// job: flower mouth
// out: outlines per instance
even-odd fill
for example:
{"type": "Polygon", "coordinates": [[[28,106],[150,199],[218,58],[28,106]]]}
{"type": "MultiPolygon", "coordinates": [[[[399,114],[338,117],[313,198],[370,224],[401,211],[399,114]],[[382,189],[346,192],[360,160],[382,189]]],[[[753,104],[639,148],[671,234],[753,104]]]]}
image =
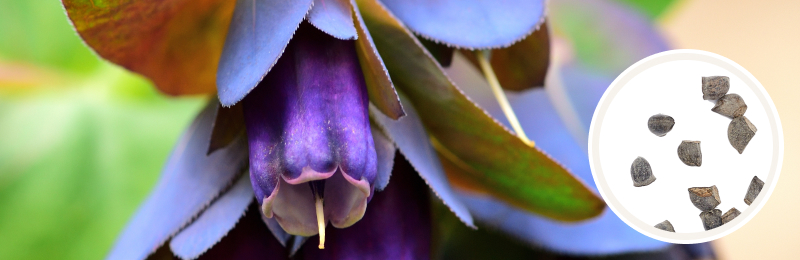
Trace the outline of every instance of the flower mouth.
{"type": "Polygon", "coordinates": [[[371,185],[363,178],[356,180],[337,167],[334,171],[321,173],[312,170],[306,171],[297,178],[289,179],[282,175],[277,185],[271,194],[263,198],[261,206],[262,211],[267,218],[275,217],[282,228],[289,234],[305,236],[310,236],[323,233],[324,226],[329,222],[336,228],[345,228],[352,225],[362,218],[366,209],[366,205],[371,194],[371,185]]]}

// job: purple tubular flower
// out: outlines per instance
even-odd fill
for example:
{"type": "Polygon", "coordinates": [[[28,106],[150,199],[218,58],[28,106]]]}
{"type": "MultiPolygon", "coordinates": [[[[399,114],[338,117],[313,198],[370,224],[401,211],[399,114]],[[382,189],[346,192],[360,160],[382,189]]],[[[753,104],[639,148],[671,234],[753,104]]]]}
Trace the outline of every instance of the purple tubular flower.
{"type": "Polygon", "coordinates": [[[368,201],[372,194],[377,170],[376,153],[372,137],[368,113],[368,99],[366,87],[356,52],[354,42],[335,39],[304,22],[273,69],[263,80],[244,100],[244,113],[250,152],[251,180],[256,197],[265,216],[275,219],[288,234],[308,236],[317,234],[328,220],[337,228],[349,227],[362,218],[368,201]]]}

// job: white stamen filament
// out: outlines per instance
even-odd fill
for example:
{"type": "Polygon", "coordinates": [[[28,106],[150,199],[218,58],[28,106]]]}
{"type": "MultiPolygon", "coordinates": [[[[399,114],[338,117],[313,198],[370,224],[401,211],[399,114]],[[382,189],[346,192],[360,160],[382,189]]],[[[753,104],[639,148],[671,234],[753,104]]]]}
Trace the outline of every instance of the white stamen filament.
{"type": "Polygon", "coordinates": [[[325,228],[326,222],[324,217],[323,206],[323,199],[318,196],[315,196],[315,201],[316,215],[319,231],[319,249],[324,249],[325,237],[325,228]]]}
{"type": "Polygon", "coordinates": [[[518,137],[526,144],[531,147],[534,147],[534,142],[529,139],[524,132],[497,78],[488,60],[487,60],[491,50],[480,50],[474,52],[483,73],[504,113],[518,137]]]}

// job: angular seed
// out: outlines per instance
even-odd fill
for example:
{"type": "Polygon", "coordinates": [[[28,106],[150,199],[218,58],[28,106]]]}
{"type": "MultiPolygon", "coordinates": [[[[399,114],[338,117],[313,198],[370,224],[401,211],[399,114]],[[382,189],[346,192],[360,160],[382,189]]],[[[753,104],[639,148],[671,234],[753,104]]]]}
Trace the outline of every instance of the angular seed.
{"type": "Polygon", "coordinates": [[[667,220],[664,221],[655,225],[654,227],[665,231],[671,232],[675,232],[674,228],[671,223],[667,220]]]}
{"type": "Polygon", "coordinates": [[[717,102],[715,106],[711,109],[712,111],[731,118],[739,117],[743,115],[747,110],[747,106],[742,98],[737,94],[727,94],[720,98],[717,102]]]}
{"type": "Polygon", "coordinates": [[[657,114],[650,117],[648,121],[648,127],[651,132],[657,136],[662,137],[666,135],[673,127],[675,123],[674,119],[670,116],[661,114],[657,114]]]}
{"type": "Polygon", "coordinates": [[[725,224],[731,221],[735,218],[739,216],[742,213],[734,207],[735,208],[732,208],[728,211],[722,215],[721,220],[722,220],[722,224],[725,224]]]}
{"type": "Polygon", "coordinates": [[[702,84],[703,100],[715,100],[720,98],[728,92],[730,84],[729,81],[729,77],[725,76],[712,76],[708,77],[702,77],[702,84]]]}
{"type": "Polygon", "coordinates": [[[680,160],[685,164],[689,166],[701,166],[702,162],[702,156],[700,144],[700,141],[690,141],[684,140],[679,146],[677,150],[680,160]]]}
{"type": "Polygon", "coordinates": [[[705,230],[710,230],[718,227],[722,225],[721,212],[721,210],[717,209],[713,209],[708,211],[704,211],[699,215],[703,223],[705,230]]]}
{"type": "Polygon", "coordinates": [[[709,187],[694,187],[688,189],[691,201],[694,205],[696,207],[702,211],[708,211],[713,209],[721,203],[718,190],[716,186],[709,187]]]}
{"type": "Polygon", "coordinates": [[[751,205],[751,204],[757,197],[762,189],[765,183],[756,176],[755,175],[753,179],[752,179],[746,195],[744,201],[747,205],[751,205]]]}
{"type": "Polygon", "coordinates": [[[729,143],[741,154],[752,138],[753,138],[757,131],[756,127],[744,116],[740,116],[733,119],[729,125],[728,130],[728,135],[729,143]]]}
{"type": "Polygon", "coordinates": [[[651,167],[648,161],[641,157],[637,157],[634,161],[631,166],[631,174],[633,182],[635,187],[647,186],[656,180],[656,177],[653,175],[651,167]]]}

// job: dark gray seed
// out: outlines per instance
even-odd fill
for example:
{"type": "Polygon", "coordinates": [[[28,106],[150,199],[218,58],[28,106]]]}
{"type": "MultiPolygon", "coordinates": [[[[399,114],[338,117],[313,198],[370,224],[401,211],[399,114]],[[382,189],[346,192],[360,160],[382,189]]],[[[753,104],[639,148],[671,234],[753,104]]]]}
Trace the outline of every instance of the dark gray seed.
{"type": "Polygon", "coordinates": [[[728,138],[731,145],[741,154],[752,138],[753,138],[757,131],[756,127],[744,116],[740,116],[733,119],[729,125],[728,130],[728,138]]]}
{"type": "Polygon", "coordinates": [[[751,204],[757,197],[762,189],[765,183],[756,176],[755,175],[753,179],[752,179],[746,195],[744,201],[747,205],[751,205],[751,204]]]}
{"type": "Polygon", "coordinates": [[[713,209],[721,203],[718,190],[716,186],[712,186],[710,187],[694,187],[688,189],[691,201],[696,207],[702,211],[708,211],[713,209]]]}
{"type": "Polygon", "coordinates": [[[667,220],[664,221],[655,225],[654,227],[662,230],[671,232],[675,232],[674,228],[671,223],[667,220]]]}
{"type": "Polygon", "coordinates": [[[661,114],[656,114],[658,115],[651,116],[648,121],[648,127],[651,132],[657,136],[662,137],[666,135],[673,127],[675,123],[674,119],[669,116],[661,114]]]}
{"type": "Polygon", "coordinates": [[[722,212],[718,209],[713,209],[708,211],[704,211],[699,215],[703,223],[705,230],[710,230],[718,227],[722,225],[722,221],[721,216],[722,212]]]}
{"type": "Polygon", "coordinates": [[[641,157],[637,157],[634,161],[631,166],[631,174],[633,182],[635,187],[647,186],[656,180],[656,177],[653,175],[651,167],[647,160],[641,157]]]}
{"type": "Polygon", "coordinates": [[[747,106],[742,98],[737,94],[727,94],[718,100],[715,106],[711,109],[712,111],[731,118],[739,117],[743,115],[747,110],[747,106]]]}
{"type": "Polygon", "coordinates": [[[702,156],[700,144],[700,141],[690,141],[684,140],[679,146],[677,151],[680,159],[683,163],[689,166],[701,166],[702,162],[702,156]]]}
{"type": "Polygon", "coordinates": [[[729,77],[725,76],[712,76],[708,77],[702,77],[702,84],[703,100],[715,100],[720,98],[728,92],[730,84],[729,83],[729,77]]]}
{"type": "Polygon", "coordinates": [[[722,215],[721,219],[723,224],[725,224],[731,221],[735,218],[739,216],[742,213],[734,207],[735,208],[732,208],[728,211],[722,215]]]}

